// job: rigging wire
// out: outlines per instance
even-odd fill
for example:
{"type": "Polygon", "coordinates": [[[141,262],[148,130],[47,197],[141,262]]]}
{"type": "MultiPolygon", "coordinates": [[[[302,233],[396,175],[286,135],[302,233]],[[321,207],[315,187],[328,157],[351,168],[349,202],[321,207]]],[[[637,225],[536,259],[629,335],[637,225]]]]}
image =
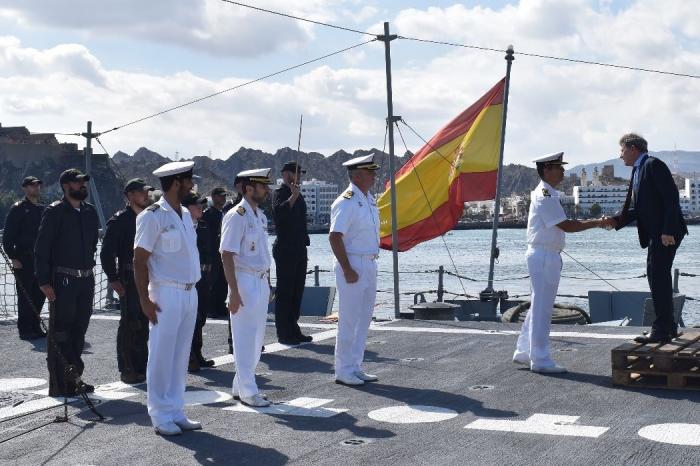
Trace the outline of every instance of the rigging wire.
{"type": "Polygon", "coordinates": [[[378,35],[365,31],[363,31],[320,21],[293,15],[273,10],[263,8],[240,2],[229,0],[219,0],[223,2],[259,11],[296,20],[310,23],[327,27],[365,35],[375,36],[378,35]]]}
{"type": "Polygon", "coordinates": [[[181,104],[131,121],[117,126],[97,134],[102,135],[148,120],[153,118],[200,102],[244,87],[304,66],[312,63],[317,62],[362,46],[378,40],[374,38],[324,55],[283,69],[240,84],[181,104]]]}
{"type": "MultiPolygon", "coordinates": [[[[700,75],[696,75],[649,68],[637,67],[624,65],[572,58],[529,52],[516,51],[515,54],[523,56],[597,66],[659,74],[696,79],[700,79],[700,75]]],[[[314,24],[364,35],[379,36],[369,32],[325,22],[314,20],[277,11],[258,7],[240,2],[229,0],[219,0],[223,2],[259,11],[271,14],[314,24]]],[[[417,37],[398,35],[397,38],[411,41],[470,49],[483,51],[503,53],[504,50],[497,48],[447,41],[426,39],[417,37]]]]}
{"type": "MultiPolygon", "coordinates": [[[[696,79],[700,79],[700,75],[696,75],[669,71],[649,68],[636,67],[632,66],[578,59],[542,54],[530,52],[516,51],[516,55],[574,63],[621,69],[681,77],[696,79]]],[[[486,51],[503,53],[505,51],[497,48],[484,47],[445,41],[424,39],[413,37],[399,35],[398,38],[401,39],[419,42],[442,45],[486,51]]]]}
{"type": "MultiPolygon", "coordinates": [[[[445,239],[444,234],[440,235],[440,236],[451,263],[455,271],[455,274],[465,295],[468,294],[458,270],[454,259],[445,239]]],[[[434,211],[429,198],[419,174],[412,159],[409,161],[413,167],[413,173],[415,173],[417,180],[430,210],[431,216],[438,227],[437,220],[433,215],[434,211]]],[[[409,150],[397,121],[395,123],[398,132],[406,151],[409,150]]]]}

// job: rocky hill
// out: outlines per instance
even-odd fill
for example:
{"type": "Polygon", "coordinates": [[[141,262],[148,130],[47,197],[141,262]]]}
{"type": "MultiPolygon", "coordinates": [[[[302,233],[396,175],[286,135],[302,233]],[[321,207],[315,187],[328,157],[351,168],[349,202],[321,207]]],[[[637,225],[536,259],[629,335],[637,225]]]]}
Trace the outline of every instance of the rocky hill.
{"type": "MultiPolygon", "coordinates": [[[[304,179],[314,178],[336,184],[342,189],[348,182],[346,170],[342,167],[342,163],[352,158],[374,153],[377,163],[381,166],[374,191],[379,192],[383,190],[383,184],[389,177],[389,155],[377,149],[359,150],[352,153],[341,150],[327,157],[322,154],[314,152],[309,153],[296,151],[287,147],[280,149],[273,154],[254,149],[242,147],[226,159],[211,159],[206,156],[196,156],[192,159],[195,163],[195,171],[201,178],[198,182],[198,188],[202,193],[207,193],[216,186],[231,187],[236,174],[242,170],[259,167],[271,167],[273,177],[280,177],[281,166],[288,160],[299,160],[307,172],[304,179]]],[[[171,160],[145,148],[140,148],[131,156],[122,152],[116,153],[112,159],[116,171],[126,178],[141,177],[158,187],[158,180],[151,174],[157,167],[171,160]]],[[[515,193],[525,193],[531,191],[539,181],[536,170],[522,165],[509,165],[504,167],[503,192],[505,196],[515,193]]],[[[405,156],[393,158],[396,169],[400,168],[409,158],[405,156]]]]}

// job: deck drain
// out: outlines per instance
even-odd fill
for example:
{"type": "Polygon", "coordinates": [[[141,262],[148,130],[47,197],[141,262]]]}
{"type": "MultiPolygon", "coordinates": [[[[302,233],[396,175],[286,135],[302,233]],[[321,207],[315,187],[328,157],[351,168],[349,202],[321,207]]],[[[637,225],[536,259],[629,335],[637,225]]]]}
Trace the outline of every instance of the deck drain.
{"type": "Polygon", "coordinates": [[[469,390],[476,391],[491,390],[495,388],[494,386],[488,385],[475,385],[469,387],[469,390]]]}
{"type": "Polygon", "coordinates": [[[563,348],[556,350],[559,352],[573,352],[578,350],[575,348],[563,348]]]}
{"type": "Polygon", "coordinates": [[[381,345],[386,344],[386,341],[376,340],[378,341],[371,341],[367,342],[367,345],[381,345]]]}
{"type": "Polygon", "coordinates": [[[407,358],[402,358],[401,361],[408,362],[417,362],[422,361],[425,359],[423,358],[413,357],[409,357],[407,358]]]}
{"type": "Polygon", "coordinates": [[[341,442],[341,445],[348,446],[360,446],[371,442],[370,440],[361,438],[353,438],[351,439],[347,439],[341,442]]]}

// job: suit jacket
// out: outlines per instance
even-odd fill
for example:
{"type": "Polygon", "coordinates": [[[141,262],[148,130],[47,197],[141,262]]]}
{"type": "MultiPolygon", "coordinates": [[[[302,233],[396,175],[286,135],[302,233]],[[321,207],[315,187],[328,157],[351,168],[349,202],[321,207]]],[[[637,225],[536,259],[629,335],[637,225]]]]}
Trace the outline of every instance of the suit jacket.
{"type": "Polygon", "coordinates": [[[637,175],[639,180],[637,193],[633,202],[634,177],[632,177],[623,210],[620,214],[614,217],[617,222],[616,230],[619,230],[631,222],[636,221],[641,248],[646,248],[652,242],[659,242],[662,234],[674,236],[677,245],[688,232],[680,207],[678,191],[670,171],[664,162],[650,155],[639,165],[637,175]]]}

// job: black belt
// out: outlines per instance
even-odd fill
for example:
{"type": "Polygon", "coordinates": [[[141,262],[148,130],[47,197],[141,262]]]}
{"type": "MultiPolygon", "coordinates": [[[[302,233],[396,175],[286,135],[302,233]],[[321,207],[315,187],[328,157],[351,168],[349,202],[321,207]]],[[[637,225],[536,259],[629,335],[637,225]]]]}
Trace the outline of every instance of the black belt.
{"type": "Polygon", "coordinates": [[[55,272],[56,272],[71,276],[78,278],[85,278],[93,276],[93,269],[76,269],[59,266],[55,267],[55,272]]]}

